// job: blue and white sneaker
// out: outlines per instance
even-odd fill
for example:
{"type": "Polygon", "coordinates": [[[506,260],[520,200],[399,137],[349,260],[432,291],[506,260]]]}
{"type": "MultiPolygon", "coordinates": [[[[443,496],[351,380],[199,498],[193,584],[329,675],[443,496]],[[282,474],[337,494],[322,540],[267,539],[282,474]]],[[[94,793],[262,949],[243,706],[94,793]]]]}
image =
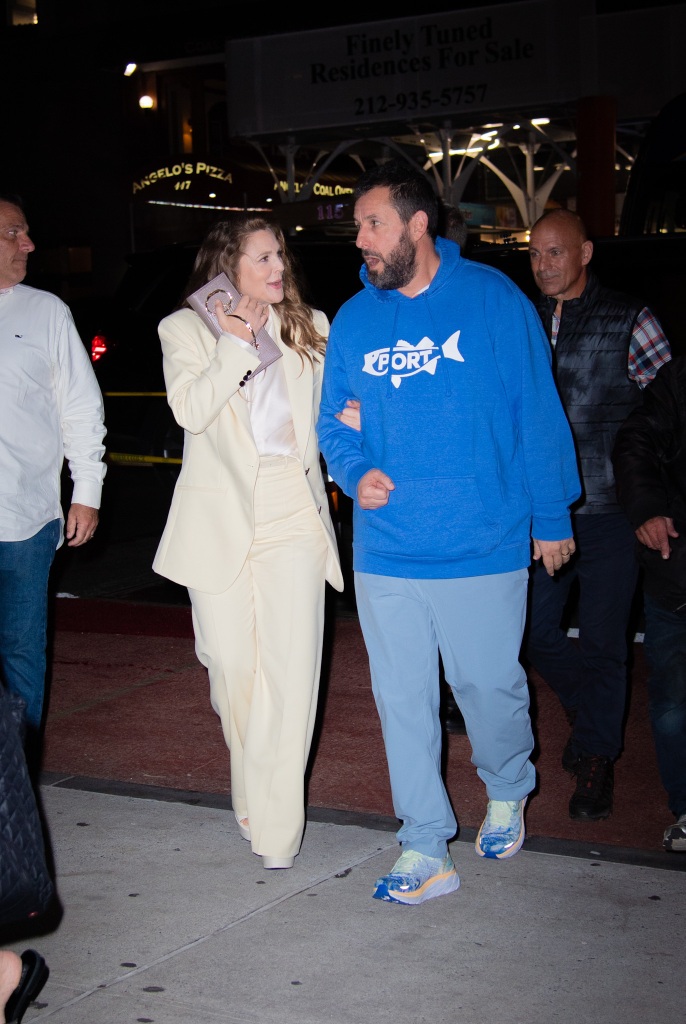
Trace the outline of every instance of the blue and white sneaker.
{"type": "Polygon", "coordinates": [[[525,799],[518,801],[505,801],[489,800],[486,816],[476,837],[475,846],[476,851],[480,856],[497,859],[506,859],[516,854],[522,846],[525,836],[524,815],[525,799]]]}
{"type": "Polygon", "coordinates": [[[373,894],[373,898],[391,902],[407,904],[420,904],[428,899],[453,892],[459,888],[460,880],[449,852],[444,859],[430,857],[409,849],[403,852],[392,869],[391,873],[378,879],[373,894]]]}

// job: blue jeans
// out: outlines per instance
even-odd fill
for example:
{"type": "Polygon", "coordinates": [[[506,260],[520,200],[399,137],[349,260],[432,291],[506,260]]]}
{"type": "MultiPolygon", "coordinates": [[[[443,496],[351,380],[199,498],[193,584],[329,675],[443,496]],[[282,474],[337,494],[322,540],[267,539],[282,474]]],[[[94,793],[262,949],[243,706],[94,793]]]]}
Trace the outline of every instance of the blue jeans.
{"type": "Polygon", "coordinates": [[[650,670],[648,679],[649,711],[661,779],[667,794],[670,810],[678,817],[686,813],[686,614],[669,611],[655,602],[648,594],[644,593],[645,635],[644,647],[650,670]]]}
{"type": "Polygon", "coordinates": [[[444,857],[458,826],[441,773],[439,649],[443,659],[445,675],[463,715],[477,773],[484,784],[488,799],[516,801],[525,798],[535,787],[535,771],[530,759],[534,743],[529,713],[529,692],[525,673],[518,659],[524,626],[528,577],[526,569],[508,573],[458,579],[408,579],[355,572],[355,581],[359,619],[369,657],[373,693],[380,718],[396,816],[403,822],[396,836],[403,846],[432,857],[444,857]]]}
{"type": "Polygon", "coordinates": [[[638,575],[634,531],[622,513],[578,514],[574,520],[574,533],[577,550],[569,564],[551,578],[539,563],[531,571],[527,658],[556,694],[565,708],[577,712],[572,735],[574,752],[587,755],[600,755],[615,759],[622,750],[624,716],[628,681],[628,624],[638,575]],[[579,640],[570,639],[562,625],[562,618],[575,579],[579,586],[578,614],[579,640]]]}
{"type": "Polygon", "coordinates": [[[26,703],[26,723],[30,731],[41,729],[45,687],[47,635],[48,580],[60,534],[60,520],[52,520],[33,537],[23,541],[0,542],[0,665],[4,682],[8,690],[21,696],[26,703]]]}

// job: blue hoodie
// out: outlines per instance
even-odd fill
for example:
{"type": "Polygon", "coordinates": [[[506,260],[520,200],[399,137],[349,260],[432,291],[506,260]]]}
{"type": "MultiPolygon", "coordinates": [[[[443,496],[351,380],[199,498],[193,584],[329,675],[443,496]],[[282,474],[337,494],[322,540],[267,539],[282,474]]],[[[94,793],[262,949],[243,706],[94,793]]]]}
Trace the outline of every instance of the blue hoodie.
{"type": "Polygon", "coordinates": [[[580,493],[574,445],[552,375],[550,346],[535,308],[517,286],[500,271],[461,257],[458,245],[439,237],[435,243],[442,262],[429,287],[413,298],[371,285],[364,265],[359,272],[364,288],[342,306],[333,321],[327,348],[318,430],[320,446],[330,476],[354,499],[361,477],[372,468],[381,469],[396,484],[385,507],[369,511],[353,505],[354,569],[360,572],[407,578],[453,578],[509,572],[531,564],[531,539],[560,540],[572,535],[569,507],[580,493]],[[349,397],[361,400],[361,433],[334,418],[349,397]]]}

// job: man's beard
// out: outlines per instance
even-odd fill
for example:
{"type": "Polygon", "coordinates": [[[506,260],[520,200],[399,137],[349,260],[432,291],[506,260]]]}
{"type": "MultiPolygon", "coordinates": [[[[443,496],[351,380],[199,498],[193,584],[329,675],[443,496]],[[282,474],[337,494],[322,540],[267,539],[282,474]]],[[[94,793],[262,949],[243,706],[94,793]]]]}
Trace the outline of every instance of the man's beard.
{"type": "Polygon", "coordinates": [[[368,280],[376,287],[383,290],[390,290],[399,289],[407,285],[413,279],[416,269],[416,250],[409,236],[409,231],[405,228],[398,244],[383,261],[382,269],[373,271],[368,269],[368,280]]]}

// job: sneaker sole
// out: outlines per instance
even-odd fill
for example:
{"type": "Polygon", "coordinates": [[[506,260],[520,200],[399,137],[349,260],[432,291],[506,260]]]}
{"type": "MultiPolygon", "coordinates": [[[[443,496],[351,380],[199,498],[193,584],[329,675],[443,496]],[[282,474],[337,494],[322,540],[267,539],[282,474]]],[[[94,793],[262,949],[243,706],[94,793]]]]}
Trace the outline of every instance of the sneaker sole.
{"type": "Polygon", "coordinates": [[[388,902],[398,903],[408,905],[416,905],[430,899],[456,891],[460,885],[460,878],[454,870],[430,878],[416,891],[409,893],[404,893],[389,889],[382,878],[373,893],[373,898],[388,902]]]}
{"type": "Polygon", "coordinates": [[[666,851],[671,852],[686,852],[686,838],[679,837],[674,839],[668,838],[663,841],[663,846],[666,851]]]}

